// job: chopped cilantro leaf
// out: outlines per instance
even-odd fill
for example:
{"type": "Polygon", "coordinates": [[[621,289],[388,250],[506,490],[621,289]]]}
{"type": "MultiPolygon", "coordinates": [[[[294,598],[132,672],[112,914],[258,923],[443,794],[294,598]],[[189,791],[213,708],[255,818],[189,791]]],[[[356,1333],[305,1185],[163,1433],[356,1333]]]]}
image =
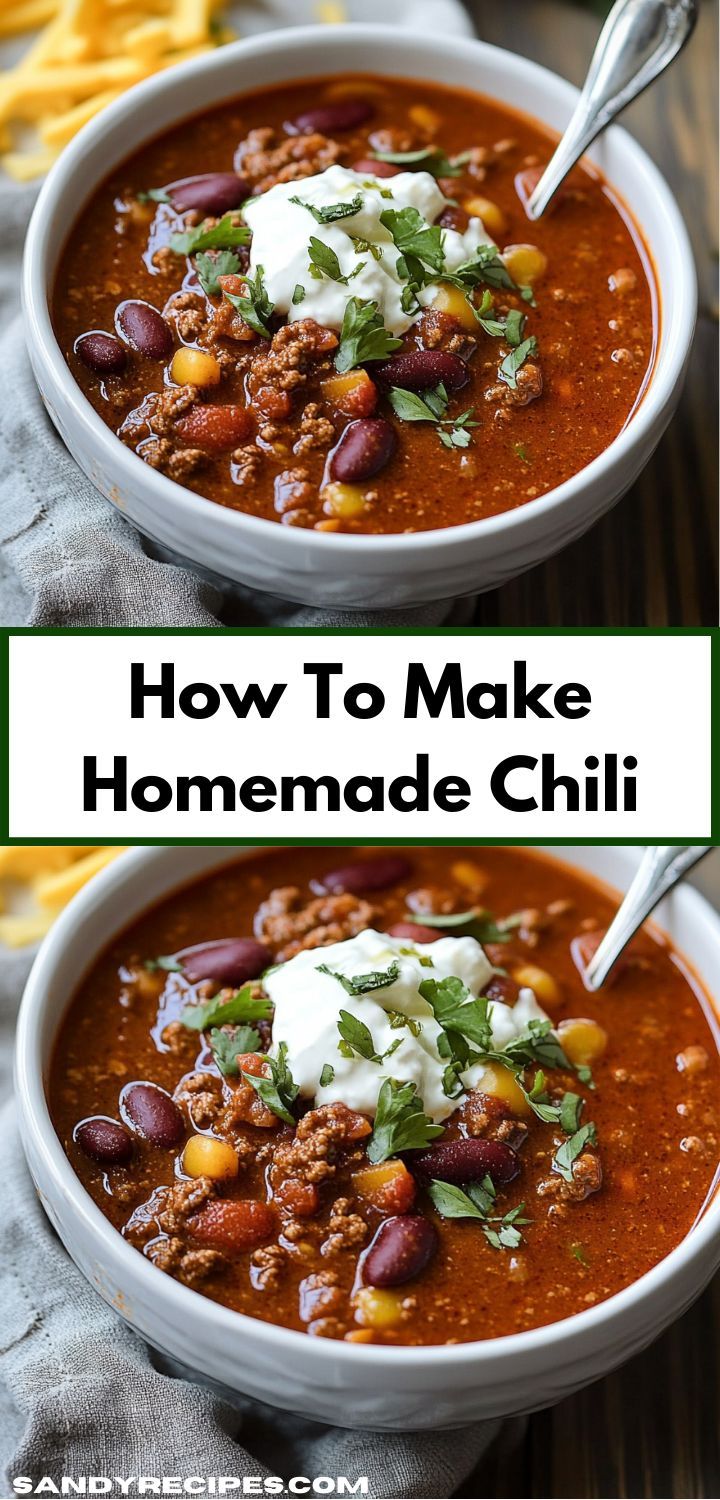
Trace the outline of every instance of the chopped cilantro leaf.
{"type": "Polygon", "coordinates": [[[454,1185],[436,1180],[428,1186],[428,1193],[437,1211],[445,1218],[471,1218],[480,1222],[487,1241],[494,1249],[517,1249],[522,1242],[521,1226],[527,1225],[531,1221],[523,1216],[524,1202],[503,1216],[490,1214],[490,1208],[494,1206],[495,1191],[490,1179],[486,1178],[481,1186],[468,1186],[467,1191],[454,1185]]]}
{"type": "Polygon", "coordinates": [[[242,1075],[246,1083],[250,1084],[270,1110],[288,1124],[295,1125],[296,1122],[291,1110],[299,1094],[299,1088],[295,1083],[287,1063],[287,1045],[282,1041],[279,1045],[277,1058],[266,1056],[265,1061],[270,1071],[270,1076],[259,1076],[246,1072],[242,1075]]]}
{"type": "Polygon", "coordinates": [[[527,359],[537,354],[537,339],[533,335],[512,349],[502,362],[498,370],[499,377],[511,389],[517,389],[517,373],[527,359]]]}
{"type": "Polygon", "coordinates": [[[240,271],[241,263],[239,257],[231,250],[222,250],[215,257],[204,252],[198,252],[196,259],[196,271],[203,290],[208,296],[219,295],[221,291],[218,278],[225,275],[236,274],[240,271]]]}
{"type": "Polygon", "coordinates": [[[402,1084],[393,1079],[386,1079],[379,1093],[374,1128],[367,1149],[367,1157],[373,1164],[377,1164],[403,1151],[423,1148],[443,1133],[443,1126],[434,1124],[424,1112],[421,1099],[417,1096],[416,1086],[412,1081],[402,1084]]]}
{"type": "Polygon", "coordinates": [[[395,982],[399,975],[399,965],[397,961],[393,961],[386,971],[372,971],[364,975],[347,976],[331,969],[326,965],[319,965],[316,971],[336,979],[350,995],[356,996],[387,987],[395,982]]]}
{"type": "Polygon", "coordinates": [[[244,1023],[268,1018],[272,1013],[272,1003],[267,997],[255,995],[256,985],[250,984],[244,986],[228,1000],[223,1000],[222,993],[206,1002],[186,1005],[180,1015],[181,1024],[190,1030],[203,1031],[212,1026],[220,1027],[225,1024],[244,1023]]]}
{"type": "Polygon", "coordinates": [[[303,301],[304,301],[307,294],[305,287],[299,282],[295,287],[292,298],[293,305],[298,305],[303,301]]]}
{"type": "Polygon", "coordinates": [[[335,366],[339,373],[345,373],[361,364],[371,361],[385,359],[401,346],[402,340],[394,337],[386,330],[376,302],[350,298],[345,309],[338,350],[335,359],[335,366]]]}
{"type": "Polygon", "coordinates": [[[345,285],[363,269],[364,262],[360,263],[349,276],[343,274],[339,260],[334,250],[316,237],[312,236],[309,243],[310,267],[311,273],[321,278],[326,277],[334,281],[345,285]]]}
{"type": "Polygon", "coordinates": [[[398,262],[398,271],[401,276],[405,270],[405,279],[414,281],[426,279],[424,267],[438,273],[442,272],[445,264],[444,243],[444,232],[439,225],[429,226],[415,207],[408,207],[399,211],[388,209],[381,214],[380,221],[389,231],[400,254],[402,264],[398,262]]]}
{"type": "Polygon", "coordinates": [[[335,1071],[332,1065],[328,1063],[323,1065],[319,1081],[321,1087],[327,1087],[334,1079],[335,1075],[335,1071]]]}
{"type": "Polygon", "coordinates": [[[171,973],[183,973],[183,967],[174,956],[159,956],[158,958],[146,960],[144,966],[147,971],[152,972],[163,971],[171,973]]]}
{"type": "Polygon", "coordinates": [[[142,203],[152,201],[164,204],[171,204],[172,200],[166,188],[156,188],[143,191],[137,193],[137,200],[142,203]]]}
{"type": "Polygon", "coordinates": [[[298,206],[307,210],[319,224],[323,225],[349,217],[354,216],[362,210],[363,204],[363,194],[359,192],[352,200],[331,205],[319,206],[313,205],[296,196],[291,197],[289,201],[298,206]]]}
{"type": "Polygon", "coordinates": [[[566,1182],[571,1183],[573,1179],[573,1165],[587,1145],[596,1145],[598,1136],[594,1122],[590,1122],[578,1130],[559,1147],[553,1159],[553,1170],[559,1174],[566,1182]]]}
{"type": "Polygon", "coordinates": [[[462,175],[463,169],[470,157],[470,152],[465,152],[450,159],[439,147],[429,146],[418,150],[402,152],[373,152],[374,158],[385,163],[412,168],[416,167],[426,171],[437,177],[454,177],[462,175]]]}
{"type": "Polygon", "coordinates": [[[235,214],[228,213],[209,229],[204,230],[202,224],[185,232],[172,234],[168,247],[176,254],[190,256],[201,250],[218,249],[230,249],[247,244],[251,237],[251,230],[246,225],[238,225],[234,222],[235,214]]]}
{"type": "Polygon", "coordinates": [[[271,335],[268,323],[274,311],[274,305],[269,301],[263,280],[264,270],[262,266],[258,266],[254,278],[247,276],[245,280],[245,295],[238,295],[225,292],[225,297],[250,327],[262,337],[269,338],[271,335]]]}
{"type": "Polygon", "coordinates": [[[224,1076],[236,1076],[239,1072],[238,1057],[250,1053],[258,1051],[261,1041],[260,1036],[256,1029],[248,1026],[237,1026],[229,1030],[213,1029],[210,1034],[210,1047],[216,1062],[224,1076]]]}
{"type": "Polygon", "coordinates": [[[372,1035],[368,1027],[354,1015],[346,1010],[341,1009],[339,1013],[338,1030],[342,1040],[351,1051],[371,1062],[381,1064],[385,1058],[391,1056],[402,1044],[402,1038],[397,1038],[383,1055],[377,1053],[372,1035]]]}

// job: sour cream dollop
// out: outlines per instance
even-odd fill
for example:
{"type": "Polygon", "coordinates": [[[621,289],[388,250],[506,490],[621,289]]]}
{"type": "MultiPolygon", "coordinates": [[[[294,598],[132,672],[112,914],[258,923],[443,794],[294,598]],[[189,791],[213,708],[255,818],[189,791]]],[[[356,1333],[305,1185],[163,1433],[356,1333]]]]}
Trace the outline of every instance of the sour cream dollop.
{"type": "MultiPolygon", "coordinates": [[[[473,937],[445,937],[430,945],[415,944],[369,929],[350,939],[323,948],[303,951],[264,978],[264,986],[275,1008],[271,1054],[276,1057],[281,1042],[287,1046],[287,1063],[303,1097],[321,1103],[340,1102],[373,1117],[381,1087],[388,1076],[402,1082],[414,1082],[426,1113],[438,1124],[450,1117],[460,1101],[448,1097],[441,1084],[448,1059],[441,1058],[436,1042],[442,1031],[418,987],[425,980],[458,977],[476,998],[491,979],[493,969],[480,944],[473,937]],[[368,1027],[378,1057],[400,1039],[391,1056],[378,1064],[356,1054],[345,1056],[338,1046],[341,1039],[338,1027],[340,1009],[348,1012],[368,1027]],[[349,977],[387,971],[396,962],[399,971],[392,983],[357,996],[348,993],[336,974],[349,977]],[[333,1071],[333,1078],[321,1086],[320,1079],[327,1064],[333,1071]],[[413,1027],[397,1024],[400,1015],[411,1019],[413,1027]]],[[[493,1000],[490,1013],[493,1049],[500,1050],[527,1028],[529,1020],[548,1020],[530,989],[523,989],[514,1007],[493,1000]]],[[[466,1087],[482,1087],[483,1065],[478,1063],[461,1076],[466,1087]]]]}
{"type": "MultiPolygon", "coordinates": [[[[376,302],[387,330],[396,335],[404,333],[421,313],[403,309],[402,295],[407,283],[396,267],[401,255],[381,217],[386,210],[416,209],[429,227],[449,204],[432,175],[424,171],[410,172],[378,181],[336,164],[319,174],[288,183],[280,183],[246,204],[243,213],[252,233],[250,270],[253,275],[261,268],[269,299],[289,321],[310,317],[325,328],[340,330],[349,298],[376,302]],[[310,273],[310,237],[318,239],[336,255],[345,282],[310,273]],[[353,201],[358,195],[363,203],[355,214],[320,224],[305,203],[318,210],[353,201]]],[[[473,257],[480,244],[495,245],[479,218],[474,217],[465,232],[443,229],[445,268],[451,272],[473,257]]],[[[420,293],[420,302],[432,300],[432,288],[420,293]]]]}

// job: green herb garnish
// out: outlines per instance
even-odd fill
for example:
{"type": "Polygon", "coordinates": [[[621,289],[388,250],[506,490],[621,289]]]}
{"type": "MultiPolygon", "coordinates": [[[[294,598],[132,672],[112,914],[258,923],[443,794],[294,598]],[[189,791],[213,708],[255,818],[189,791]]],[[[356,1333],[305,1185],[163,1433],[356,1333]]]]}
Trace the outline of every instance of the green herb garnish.
{"type": "Polygon", "coordinates": [[[245,277],[245,295],[238,295],[225,292],[225,297],[238,312],[247,324],[262,337],[269,338],[271,334],[268,323],[274,311],[274,306],[268,298],[263,279],[264,271],[263,266],[258,266],[254,278],[245,277]]]}
{"type": "Polygon", "coordinates": [[[150,972],[164,971],[170,973],[183,973],[183,967],[174,956],[161,956],[157,958],[145,960],[144,968],[150,972]]]}
{"type": "Polygon", "coordinates": [[[449,399],[445,386],[441,383],[433,390],[420,394],[399,388],[392,388],[389,394],[389,400],[396,414],[401,420],[410,422],[419,421],[434,422],[441,442],[448,448],[466,448],[471,442],[471,429],[480,425],[472,419],[474,407],[453,418],[445,418],[449,399]]]}
{"type": "Polygon", "coordinates": [[[380,216],[380,221],[389,231],[400,256],[397,266],[398,274],[404,279],[421,285],[427,279],[427,270],[440,274],[445,266],[444,233],[441,227],[428,225],[416,208],[408,207],[401,210],[387,209],[380,216]]]}
{"type": "Polygon", "coordinates": [[[340,373],[344,373],[364,363],[385,359],[402,345],[402,340],[393,336],[386,330],[376,302],[350,298],[345,308],[339,346],[335,359],[335,367],[340,373]]]}
{"type": "Polygon", "coordinates": [[[499,378],[513,390],[517,388],[517,373],[528,358],[537,354],[537,339],[533,335],[512,349],[502,362],[498,372],[499,378]]]}
{"type": "Polygon", "coordinates": [[[292,301],[293,305],[298,305],[304,301],[307,294],[305,288],[302,283],[297,283],[293,292],[292,301]]]}
{"type": "Polygon", "coordinates": [[[331,969],[326,965],[319,965],[317,971],[335,979],[340,983],[348,994],[356,996],[387,987],[396,981],[399,975],[399,963],[394,960],[386,971],[372,971],[366,974],[353,976],[346,976],[337,971],[331,969]]]}
{"type": "Polygon", "coordinates": [[[379,1094],[373,1132],[367,1148],[368,1159],[375,1165],[403,1151],[422,1149],[443,1133],[443,1126],[434,1124],[424,1112],[421,1099],[417,1095],[416,1085],[412,1081],[402,1084],[393,1079],[385,1079],[379,1094]]]}
{"type": "Polygon", "coordinates": [[[396,1051],[402,1043],[402,1038],[397,1038],[383,1055],[377,1053],[372,1035],[368,1027],[348,1010],[341,1009],[339,1013],[338,1028],[344,1047],[340,1048],[346,1056],[345,1048],[349,1048],[351,1053],[355,1053],[369,1061],[379,1065],[396,1051]]]}
{"type": "Polygon", "coordinates": [[[171,204],[172,200],[166,188],[158,188],[139,192],[136,195],[138,201],[142,203],[152,201],[164,204],[171,204]]]}
{"type": "Polygon", "coordinates": [[[299,1094],[299,1087],[295,1083],[287,1063],[287,1046],[285,1042],[279,1043],[277,1059],[266,1055],[265,1061],[270,1070],[270,1077],[259,1076],[245,1072],[242,1075],[245,1081],[252,1086],[269,1109],[287,1123],[294,1126],[296,1122],[291,1110],[299,1094]]]}
{"type": "Polygon", "coordinates": [[[570,1247],[572,1256],[585,1268],[589,1268],[590,1262],[582,1245],[578,1243],[570,1247]]]}
{"type": "Polygon", "coordinates": [[[474,936],[481,945],[489,943],[503,943],[511,941],[511,929],[519,924],[520,918],[508,918],[498,923],[489,911],[477,907],[461,913],[442,914],[424,913],[407,913],[404,920],[418,925],[443,929],[455,932],[460,929],[462,935],[474,936]]]}
{"type": "Polygon", "coordinates": [[[223,1000],[222,994],[203,1003],[186,1005],[180,1015],[181,1024],[190,1030],[203,1031],[212,1026],[220,1027],[225,1024],[245,1023],[269,1018],[273,1009],[271,1001],[267,997],[255,995],[256,985],[248,984],[239,989],[229,1000],[223,1000]]]}
{"type": "Polygon", "coordinates": [[[238,1057],[250,1053],[257,1052],[261,1044],[260,1036],[256,1029],[248,1026],[237,1026],[229,1030],[213,1029],[210,1034],[210,1047],[216,1062],[224,1076],[236,1076],[239,1072],[238,1057]]]}
{"type": "Polygon", "coordinates": [[[233,213],[228,213],[209,229],[205,229],[200,225],[181,233],[175,233],[170,237],[169,246],[174,254],[190,256],[198,252],[212,249],[225,250],[248,244],[251,238],[251,231],[247,226],[235,224],[233,213]]]}
{"type": "Polygon", "coordinates": [[[479,1221],[489,1245],[497,1249],[516,1249],[522,1244],[522,1235],[520,1227],[532,1222],[523,1216],[524,1202],[503,1216],[491,1214],[490,1210],[495,1206],[496,1192],[490,1176],[486,1176],[480,1185],[468,1185],[467,1190],[435,1179],[429,1186],[428,1193],[437,1211],[445,1218],[470,1218],[479,1221]]]}
{"type": "Polygon", "coordinates": [[[309,242],[310,270],[317,280],[325,277],[344,285],[348,285],[350,280],[357,276],[363,268],[365,262],[361,262],[349,275],[343,274],[338,257],[333,249],[312,235],[309,242]]]}
{"type": "Polygon", "coordinates": [[[296,196],[290,198],[290,202],[307,210],[319,224],[323,225],[353,216],[362,210],[363,204],[363,194],[359,192],[353,199],[345,203],[337,203],[332,205],[318,206],[306,202],[296,196]]]}
{"type": "Polygon", "coordinates": [[[463,169],[470,158],[470,151],[464,152],[452,158],[448,157],[441,148],[429,146],[418,150],[405,152],[374,152],[373,157],[379,161],[390,164],[404,166],[410,169],[417,167],[430,173],[436,177],[456,177],[462,175],[463,169]]]}
{"type": "Polygon", "coordinates": [[[220,294],[222,289],[219,284],[219,277],[224,275],[235,274],[240,271],[241,263],[239,257],[231,250],[222,250],[215,257],[203,252],[198,252],[196,260],[196,269],[199,281],[206,295],[211,296],[220,294]]]}
{"type": "Polygon", "coordinates": [[[566,1182],[573,1183],[573,1165],[587,1145],[595,1145],[597,1141],[597,1131],[594,1123],[590,1122],[578,1130],[560,1146],[553,1159],[553,1170],[559,1174],[566,1182]]]}
{"type": "Polygon", "coordinates": [[[321,1087],[327,1087],[334,1079],[335,1075],[335,1071],[332,1065],[328,1063],[323,1065],[319,1081],[321,1087]]]}

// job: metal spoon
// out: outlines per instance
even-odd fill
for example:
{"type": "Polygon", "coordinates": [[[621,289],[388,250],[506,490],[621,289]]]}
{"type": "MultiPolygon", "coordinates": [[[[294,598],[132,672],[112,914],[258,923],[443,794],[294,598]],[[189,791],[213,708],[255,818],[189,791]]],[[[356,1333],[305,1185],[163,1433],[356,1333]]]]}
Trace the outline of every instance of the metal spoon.
{"type": "Polygon", "coordinates": [[[714,846],[660,846],[648,848],[629,889],[613,921],[583,974],[584,983],[589,990],[596,991],[601,988],[618,958],[634,934],[662,899],[714,846]]]}
{"type": "Polygon", "coordinates": [[[527,202],[526,211],[532,220],[540,218],[566,176],[599,133],[672,62],[690,37],[698,16],[698,0],[617,0],[606,21],[594,52],[583,90],[572,118],[551,160],[527,202]]]}

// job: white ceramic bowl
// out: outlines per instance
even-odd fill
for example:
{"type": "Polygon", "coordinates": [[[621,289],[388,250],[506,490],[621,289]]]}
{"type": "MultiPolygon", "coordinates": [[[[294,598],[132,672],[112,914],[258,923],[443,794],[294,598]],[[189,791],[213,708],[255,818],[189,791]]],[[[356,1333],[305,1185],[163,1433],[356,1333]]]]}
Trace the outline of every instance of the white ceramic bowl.
{"type": "MultiPolygon", "coordinates": [[[[434,1348],[372,1347],[312,1338],[232,1312],[167,1277],[121,1238],[91,1199],[72,1170],[50,1121],[44,1089],[57,1028],[78,982],[102,948],[146,907],[196,876],[252,851],[199,847],[137,849],[120,857],[74,899],[44,942],[29,979],[20,1014],[16,1062],[16,1082],[24,1147],[45,1209],[77,1265],[108,1302],[149,1342],[202,1377],[313,1419],[347,1426],[394,1430],[448,1426],[535,1409],[566,1396],[636,1354],[697,1298],[720,1262],[720,1192],[685,1240],[648,1274],[616,1296],[569,1319],[532,1331],[489,1341],[434,1348]]],[[[720,997],[720,917],[691,888],[682,888],[663,904],[658,919],[686,952],[711,991],[720,997]]],[[[550,851],[604,880],[626,888],[639,856],[631,849],[607,847],[550,851]]]]}
{"type": "Polygon", "coordinates": [[[213,504],[150,468],[115,437],[79,390],[61,354],[49,320],[48,299],[62,247],[80,208],[109,171],[144,141],[195,112],[247,90],[292,79],[358,71],[423,78],[486,93],[562,130],[570,117],[578,92],[557,76],[520,57],[473,40],[422,36],[394,28],[353,26],[281,31],[226,47],[143,82],[100,114],[64,151],[41,192],[28,234],[23,281],[29,347],[35,374],[51,416],[77,461],[96,486],[156,544],[220,577],[301,603],[357,610],[370,607],[397,608],[466,595],[497,586],[578,538],[628,489],[650,457],[678,402],[694,328],[697,294],[692,252],[681,216],[665,182],[645,153],[618,127],[608,132],[590,154],[632,208],[654,258],[663,311],[657,364],[647,392],[625,431],[591,465],[544,497],[504,514],[453,528],[400,536],[362,536],[320,533],[272,523],[213,504]]]}

